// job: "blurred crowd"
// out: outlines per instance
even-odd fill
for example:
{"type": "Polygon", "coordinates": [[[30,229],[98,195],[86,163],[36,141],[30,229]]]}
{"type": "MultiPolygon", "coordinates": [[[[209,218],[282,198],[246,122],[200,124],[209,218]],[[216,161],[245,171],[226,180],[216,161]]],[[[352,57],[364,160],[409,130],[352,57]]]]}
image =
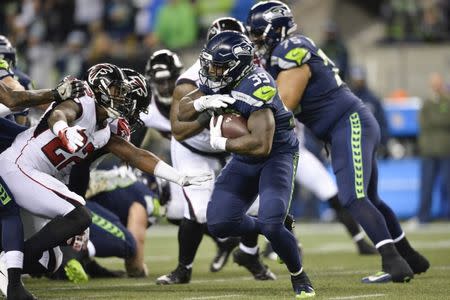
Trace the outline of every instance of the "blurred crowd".
{"type": "Polygon", "coordinates": [[[18,50],[20,57],[19,64],[34,80],[38,88],[52,86],[64,73],[79,76],[86,70],[87,66],[103,61],[108,61],[119,65],[131,67],[142,72],[146,61],[153,50],[161,48],[169,48],[173,50],[180,50],[192,47],[198,47],[198,41],[214,18],[225,16],[232,16],[240,20],[245,20],[246,13],[255,1],[251,0],[130,0],[2,0],[0,4],[0,32],[8,37],[18,50]]]}
{"type": "Polygon", "coordinates": [[[446,0],[387,0],[382,6],[381,13],[386,23],[386,42],[438,42],[450,40],[450,1],[446,0]]]}

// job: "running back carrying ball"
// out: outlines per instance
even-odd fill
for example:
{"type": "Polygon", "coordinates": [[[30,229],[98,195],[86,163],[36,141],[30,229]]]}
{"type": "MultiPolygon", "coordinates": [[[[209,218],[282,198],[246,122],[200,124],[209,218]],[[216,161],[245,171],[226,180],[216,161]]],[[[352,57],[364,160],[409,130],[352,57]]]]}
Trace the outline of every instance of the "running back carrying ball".
{"type": "MultiPolygon", "coordinates": [[[[222,136],[226,138],[237,138],[250,133],[247,127],[247,119],[240,115],[236,113],[226,113],[222,114],[223,118],[221,129],[222,131],[222,136]]],[[[214,124],[216,124],[218,116],[214,116],[214,124]]]]}

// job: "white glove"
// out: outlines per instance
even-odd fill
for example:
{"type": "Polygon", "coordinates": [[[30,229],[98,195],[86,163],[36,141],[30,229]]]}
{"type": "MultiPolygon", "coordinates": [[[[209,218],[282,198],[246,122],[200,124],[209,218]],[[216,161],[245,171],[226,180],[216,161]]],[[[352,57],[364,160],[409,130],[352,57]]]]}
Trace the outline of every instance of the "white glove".
{"type": "Polygon", "coordinates": [[[84,249],[87,249],[87,245],[89,240],[90,232],[89,226],[82,234],[74,236],[68,240],[67,239],[67,243],[70,247],[71,245],[73,249],[78,252],[84,249]]]}
{"type": "Polygon", "coordinates": [[[226,144],[227,138],[226,138],[222,136],[221,127],[223,120],[223,116],[221,115],[217,118],[217,122],[214,126],[214,119],[215,117],[213,116],[210,121],[210,144],[213,149],[225,151],[226,149],[226,144]]]}
{"type": "Polygon", "coordinates": [[[53,126],[52,130],[55,135],[58,136],[65,148],[71,153],[78,151],[84,145],[87,140],[79,133],[86,129],[77,125],[70,128],[65,121],[60,120],[56,122],[53,126]]]}
{"type": "Polygon", "coordinates": [[[226,108],[229,104],[233,104],[236,100],[228,95],[224,94],[217,94],[213,95],[208,95],[202,96],[194,101],[193,104],[196,111],[199,112],[206,111],[204,110],[210,109],[214,110],[220,108],[226,108]]]}
{"type": "Polygon", "coordinates": [[[212,179],[212,173],[201,173],[197,175],[192,175],[180,174],[180,172],[163,161],[159,161],[155,167],[153,174],[157,177],[176,183],[181,186],[196,185],[200,185],[203,183],[212,179]]]}

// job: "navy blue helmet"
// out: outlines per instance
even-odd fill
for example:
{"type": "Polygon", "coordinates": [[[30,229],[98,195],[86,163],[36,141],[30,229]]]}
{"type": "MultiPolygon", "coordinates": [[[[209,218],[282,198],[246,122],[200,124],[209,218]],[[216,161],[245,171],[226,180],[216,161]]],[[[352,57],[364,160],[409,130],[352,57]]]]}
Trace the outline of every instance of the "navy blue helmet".
{"type": "Polygon", "coordinates": [[[255,43],[258,53],[263,56],[269,52],[290,34],[294,32],[297,28],[293,15],[289,7],[284,3],[277,1],[263,1],[254,5],[249,12],[247,20],[247,27],[251,40],[255,43]]]}
{"type": "Polygon", "coordinates": [[[115,65],[107,63],[101,63],[93,66],[88,70],[85,76],[88,84],[94,93],[96,102],[105,108],[110,117],[123,117],[128,118],[134,111],[135,106],[131,99],[126,96],[130,92],[131,87],[125,74],[121,69],[115,65]]]}
{"type": "Polygon", "coordinates": [[[16,64],[16,50],[5,36],[1,35],[0,36],[0,59],[6,60],[13,68],[16,64]]]}
{"type": "Polygon", "coordinates": [[[126,95],[130,103],[133,103],[134,107],[133,113],[131,113],[128,119],[132,131],[143,125],[143,123],[139,116],[141,112],[147,113],[150,102],[151,96],[151,90],[147,80],[143,75],[136,71],[132,69],[126,68],[122,68],[122,70],[126,75],[131,87],[130,92],[126,95]]]}
{"type": "Polygon", "coordinates": [[[214,36],[223,31],[227,30],[236,31],[244,34],[247,35],[247,31],[243,23],[240,21],[232,17],[224,17],[217,19],[212,23],[207,32],[207,36],[206,39],[207,41],[211,40],[214,36]]]}
{"type": "Polygon", "coordinates": [[[214,36],[205,46],[200,55],[200,60],[201,68],[199,72],[201,84],[206,86],[215,92],[223,92],[230,89],[250,71],[253,67],[254,48],[252,43],[246,35],[235,31],[223,31],[214,36]]]}

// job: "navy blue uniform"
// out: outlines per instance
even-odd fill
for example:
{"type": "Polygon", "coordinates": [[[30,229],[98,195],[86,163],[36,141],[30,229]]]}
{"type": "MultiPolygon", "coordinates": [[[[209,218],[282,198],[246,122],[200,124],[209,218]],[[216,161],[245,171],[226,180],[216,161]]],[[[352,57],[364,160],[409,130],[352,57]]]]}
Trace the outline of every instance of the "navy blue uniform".
{"type": "MultiPolygon", "coordinates": [[[[271,153],[265,158],[234,154],[217,178],[207,211],[207,221],[209,230],[218,237],[239,236],[256,232],[264,234],[272,243],[275,250],[285,262],[291,272],[298,272],[301,267],[300,260],[296,248],[296,242],[291,233],[284,228],[283,223],[290,204],[298,156],[298,141],[293,130],[294,125],[292,113],[287,110],[279,97],[274,80],[264,69],[256,67],[231,90],[231,95],[237,101],[228,107],[236,111],[246,118],[256,111],[263,109],[270,109],[273,113],[275,121],[275,130],[271,153]],[[247,210],[253,202],[259,193],[260,203],[257,221],[245,214],[247,210]],[[290,249],[295,249],[294,254],[290,249]]],[[[201,90],[208,91],[204,87],[200,87],[201,90]]]]}
{"type": "Polygon", "coordinates": [[[380,200],[377,191],[377,184],[378,178],[375,154],[380,141],[380,128],[372,114],[363,104],[361,100],[352,93],[338,75],[339,71],[323,51],[316,47],[313,41],[302,35],[293,35],[275,47],[271,56],[270,63],[267,67],[270,74],[276,78],[280,72],[307,64],[312,74],[300,102],[299,106],[294,112],[296,118],[303,123],[318,137],[331,144],[331,152],[332,164],[339,190],[338,195],[344,206],[348,207],[354,216],[364,228],[372,240],[376,244],[381,241],[391,239],[391,235],[398,238],[402,233],[399,224],[390,208],[380,200]],[[387,229],[381,213],[386,219],[390,233],[387,229]],[[369,199],[372,204],[359,200],[369,199]],[[373,203],[378,208],[374,210],[373,203]]]}
{"type": "Polygon", "coordinates": [[[95,248],[95,256],[100,257],[118,257],[126,259],[135,256],[136,252],[136,241],[132,235],[123,224],[117,215],[95,202],[91,201],[87,201],[86,205],[92,213],[92,223],[90,226],[90,240],[95,248]]]}
{"type": "Polygon", "coordinates": [[[128,213],[131,206],[134,202],[138,202],[146,209],[149,216],[152,215],[152,211],[148,210],[153,208],[153,205],[147,202],[153,203],[154,198],[158,198],[160,197],[145,184],[141,182],[136,182],[129,186],[122,188],[118,188],[112,191],[104,192],[98,194],[87,200],[96,202],[107,209],[111,211],[118,216],[122,224],[126,226],[128,222],[128,213]]]}

